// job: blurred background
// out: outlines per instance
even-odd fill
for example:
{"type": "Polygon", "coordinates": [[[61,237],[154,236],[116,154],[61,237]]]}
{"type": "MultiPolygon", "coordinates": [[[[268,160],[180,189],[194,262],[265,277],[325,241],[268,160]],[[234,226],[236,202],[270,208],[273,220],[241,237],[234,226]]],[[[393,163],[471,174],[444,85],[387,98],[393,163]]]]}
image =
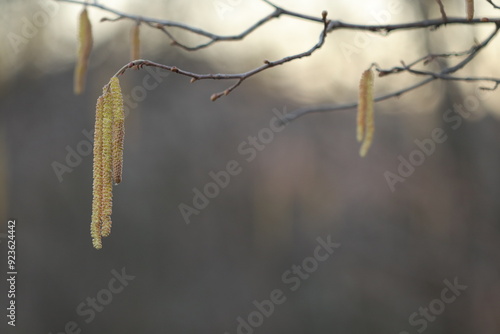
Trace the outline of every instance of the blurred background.
{"type": "MultiPolygon", "coordinates": [[[[6,219],[17,218],[17,327],[7,326],[5,314],[0,327],[11,333],[422,333],[500,333],[500,151],[499,92],[478,91],[479,84],[435,82],[403,96],[376,105],[376,134],[368,156],[360,159],[355,134],[355,110],[306,115],[267,137],[274,114],[289,112],[299,107],[355,102],[360,73],[375,62],[385,69],[433,53],[465,51],[488,35],[495,26],[448,26],[437,29],[394,32],[386,36],[349,31],[330,33],[323,48],[312,56],[264,72],[246,81],[228,96],[211,103],[210,94],[226,89],[231,82],[201,81],[191,84],[187,77],[150,70],[129,71],[120,79],[127,106],[123,183],[114,188],[113,229],[100,251],[93,250],[89,232],[92,192],[92,138],[95,102],[110,77],[129,60],[131,20],[98,23],[102,17],[115,17],[94,7],[89,9],[95,41],[84,95],[73,96],[73,72],[76,56],[76,24],[81,5],[49,1],[0,1],[2,35],[0,45],[0,229],[2,309],[6,312],[6,219]],[[178,205],[193,205],[194,189],[201,190],[213,180],[209,173],[225,170],[229,161],[237,161],[242,171],[186,224],[178,205]],[[313,261],[319,238],[341,244],[325,261],[313,261]],[[238,148],[260,134],[265,141],[251,161],[238,148]],[[436,128],[446,139],[427,155],[414,141],[429,142],[436,128]],[[284,296],[267,315],[255,305],[269,299],[275,289],[284,296]],[[419,164],[391,185],[386,175],[398,175],[403,160],[419,164]],[[143,90],[144,80],[158,83],[155,89],[143,90]],[[305,264],[308,274],[292,271],[305,264]]],[[[321,25],[283,16],[260,28],[243,41],[219,43],[194,53],[175,48],[161,31],[141,26],[142,58],[200,73],[241,73],[261,65],[264,59],[274,60],[309,49],[318,39],[321,25]]],[[[101,1],[120,11],[181,22],[227,36],[240,32],[273,10],[258,0],[234,1],[101,1]]],[[[317,16],[326,9],[330,18],[355,23],[397,23],[441,17],[436,1],[275,1],[292,11],[317,16]]],[[[459,75],[500,76],[498,37],[459,75]]],[[[377,96],[411,85],[422,78],[402,74],[375,79],[377,96]]],[[[497,17],[498,13],[485,1],[476,1],[476,17],[497,17]]],[[[448,16],[465,17],[464,2],[444,2],[448,16]]],[[[204,40],[173,29],[172,33],[190,46],[204,40]]],[[[453,58],[432,63],[425,68],[437,71],[464,58],[453,58]]]]}

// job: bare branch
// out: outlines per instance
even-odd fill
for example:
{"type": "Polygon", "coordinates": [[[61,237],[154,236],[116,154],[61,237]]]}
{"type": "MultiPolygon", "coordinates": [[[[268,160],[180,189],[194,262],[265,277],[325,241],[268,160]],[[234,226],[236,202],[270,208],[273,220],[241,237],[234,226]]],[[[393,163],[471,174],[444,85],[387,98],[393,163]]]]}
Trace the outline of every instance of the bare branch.
{"type": "Polygon", "coordinates": [[[204,30],[190,26],[185,24],[172,21],[168,20],[164,20],[151,18],[138,16],[125,13],[111,8],[105,5],[96,2],[90,3],[84,1],[74,0],[56,0],[54,1],[86,5],[90,7],[95,7],[107,12],[117,15],[118,17],[114,19],[104,18],[103,21],[115,21],[123,19],[129,19],[134,21],[143,23],[148,24],[157,24],[165,26],[176,27],[208,38],[212,38],[218,36],[204,30]]]}
{"type": "MultiPolygon", "coordinates": [[[[322,112],[329,112],[345,110],[357,108],[358,104],[359,103],[355,102],[342,105],[327,105],[321,106],[300,108],[293,111],[289,113],[282,118],[282,122],[289,122],[294,120],[302,116],[313,113],[322,112]]],[[[437,79],[432,77],[426,79],[406,88],[396,91],[392,93],[381,96],[374,98],[374,102],[378,102],[403,95],[405,93],[414,90],[431,82],[437,79]]]]}
{"type": "Polygon", "coordinates": [[[400,24],[370,25],[351,24],[340,21],[332,21],[328,31],[329,32],[333,30],[340,29],[362,30],[382,33],[386,34],[393,31],[400,30],[409,30],[427,28],[431,28],[436,29],[443,25],[454,24],[469,25],[492,24],[490,23],[500,24],[500,18],[479,18],[468,21],[466,18],[448,18],[447,21],[440,19],[433,19],[413,22],[400,24]]]}
{"type": "Polygon", "coordinates": [[[237,35],[227,36],[220,36],[218,35],[204,36],[209,38],[208,42],[192,47],[187,46],[179,42],[164,26],[168,26],[159,24],[153,25],[149,22],[145,24],[147,24],[157,28],[163,32],[172,40],[172,44],[180,47],[184,49],[189,51],[193,51],[201,49],[209,46],[217,42],[222,41],[237,41],[243,39],[258,28],[274,18],[276,18],[283,14],[283,9],[277,8],[276,10],[267,16],[261,19],[241,33],[237,35]]]}
{"type": "MultiPolygon", "coordinates": [[[[488,81],[496,83],[493,88],[481,87],[485,90],[495,90],[500,84],[500,79],[484,77],[457,77],[449,76],[449,74],[456,72],[467,64],[478,54],[480,50],[487,46],[498,33],[500,26],[496,25],[494,31],[481,43],[464,52],[448,54],[442,54],[437,56],[447,56],[469,54],[465,59],[454,66],[446,68],[438,73],[414,70],[411,67],[428,58],[431,54],[421,58],[413,62],[409,66],[397,67],[387,70],[376,68],[376,70],[385,75],[392,73],[397,73],[405,71],[414,74],[431,76],[426,79],[406,88],[381,96],[375,98],[374,101],[379,102],[391,98],[400,96],[405,93],[418,88],[438,79],[443,80],[472,82],[473,81],[488,81]]],[[[307,114],[319,112],[336,111],[352,109],[358,106],[357,102],[341,105],[326,105],[322,106],[301,108],[293,111],[285,116],[283,122],[289,122],[307,114]]]]}
{"type": "MultiPolygon", "coordinates": [[[[107,18],[103,18],[102,21],[115,21],[123,19],[127,19],[143,23],[151,27],[159,29],[167,35],[173,42],[173,44],[190,51],[202,49],[220,41],[237,41],[244,38],[257,29],[273,19],[283,16],[288,16],[318,23],[323,23],[322,17],[315,17],[287,10],[272,3],[266,0],[261,0],[265,3],[273,7],[274,11],[256,22],[240,34],[232,35],[217,35],[202,29],[190,26],[182,23],[171,21],[138,16],[125,13],[111,8],[105,5],[98,3],[89,3],[79,0],[54,0],[57,1],[85,5],[98,8],[109,13],[117,15],[115,19],[107,18]],[[176,40],[172,34],[166,30],[166,27],[173,27],[181,29],[209,39],[209,41],[195,46],[188,46],[176,40]]],[[[471,24],[500,23],[500,18],[484,20],[485,19],[474,19],[469,21],[465,18],[448,18],[447,20],[441,19],[427,20],[402,24],[388,25],[363,25],[346,23],[341,21],[331,21],[327,33],[339,29],[363,30],[375,32],[386,33],[397,30],[419,29],[428,27],[436,29],[445,24],[471,24]]]]}
{"type": "Polygon", "coordinates": [[[441,0],[436,0],[437,4],[438,3],[440,10],[441,15],[443,20],[444,21],[446,22],[447,21],[447,17],[444,6],[441,0]]]}
{"type": "Polygon", "coordinates": [[[459,57],[462,56],[467,55],[473,52],[474,48],[468,49],[470,50],[459,52],[454,52],[439,54],[429,54],[422,57],[418,59],[407,65],[402,62],[403,66],[396,66],[389,69],[382,69],[377,67],[377,71],[379,72],[379,77],[382,77],[388,75],[402,72],[420,63],[427,65],[433,61],[439,58],[459,57]]]}
{"type": "Polygon", "coordinates": [[[455,72],[461,69],[473,59],[477,54],[480,50],[490,43],[490,42],[498,32],[500,26],[496,26],[495,30],[481,43],[473,46],[472,48],[466,51],[456,53],[438,54],[436,55],[430,54],[420,58],[408,65],[404,65],[404,63],[402,67],[394,67],[390,69],[383,69],[377,68],[377,70],[380,74],[380,76],[384,76],[389,74],[402,72],[407,71],[414,74],[427,75],[432,75],[438,78],[443,79],[445,74],[450,74],[455,72]],[[464,55],[468,55],[466,59],[454,66],[446,69],[439,73],[430,72],[428,71],[421,71],[413,70],[412,67],[417,64],[423,61],[425,65],[426,64],[437,57],[463,56],[464,55]]]}
{"type": "MultiPolygon", "coordinates": [[[[114,21],[125,19],[141,22],[151,27],[161,30],[171,39],[173,44],[189,51],[201,49],[220,41],[235,41],[243,39],[254,31],[268,22],[281,16],[288,16],[324,24],[318,41],[313,47],[304,52],[273,61],[265,60],[263,65],[246,72],[235,74],[202,74],[194,73],[171,66],[160,64],[147,60],[136,60],[125,65],[115,75],[122,75],[127,69],[135,67],[152,66],[190,77],[192,82],[199,80],[235,80],[235,83],[223,91],[212,95],[210,99],[215,100],[230,93],[248,78],[270,68],[298,59],[309,56],[322,47],[328,33],[343,29],[365,31],[386,34],[393,31],[430,28],[434,30],[442,26],[455,24],[468,25],[495,24],[495,29],[482,43],[475,45],[468,50],[461,52],[437,54],[429,54],[416,60],[409,64],[386,69],[376,68],[380,76],[404,72],[418,75],[429,76],[426,79],[406,88],[375,98],[376,102],[399,96],[436,80],[473,81],[488,81],[496,84],[493,88],[481,87],[490,90],[496,89],[500,82],[500,79],[484,77],[459,77],[450,75],[466,66],[496,35],[500,26],[500,18],[480,18],[472,19],[456,17],[451,19],[447,17],[441,0],[436,0],[440,7],[442,18],[419,21],[400,24],[365,25],[348,23],[338,20],[327,20],[325,11],[320,18],[290,11],[276,5],[268,0],[261,0],[273,8],[272,12],[259,20],[242,32],[234,35],[219,35],[178,22],[136,16],[121,12],[96,2],[91,3],[79,0],[56,0],[56,1],[72,3],[95,7],[118,16],[113,19],[104,17],[104,21],[114,21]],[[419,64],[425,65],[438,58],[460,57],[458,56],[466,56],[466,58],[454,66],[448,67],[439,72],[424,71],[413,68],[419,64]],[[194,46],[188,46],[178,41],[167,28],[177,28],[208,38],[207,42],[194,46]]],[[[357,102],[343,105],[331,105],[303,108],[294,111],[286,116],[286,121],[290,121],[308,113],[329,111],[343,110],[357,107],[357,102]]],[[[486,0],[496,8],[499,8],[490,0],[486,0]]]]}
{"type": "Polygon", "coordinates": [[[492,0],[485,0],[493,6],[493,8],[498,9],[500,9],[500,6],[495,5],[492,0]]]}
{"type": "Polygon", "coordinates": [[[237,82],[222,92],[216,93],[211,96],[211,100],[214,101],[222,96],[227,95],[240,85],[246,79],[267,69],[298,59],[309,56],[315,51],[322,47],[325,41],[328,22],[324,21],[324,27],[320,35],[319,40],[313,47],[306,51],[295,55],[285,57],[275,61],[271,61],[265,60],[263,65],[260,66],[247,72],[236,74],[199,74],[183,70],[173,66],[164,65],[147,60],[142,60],[142,59],[133,61],[122,67],[115,75],[116,76],[122,75],[127,69],[135,67],[136,68],[140,68],[147,66],[157,67],[192,78],[191,82],[198,80],[204,80],[208,79],[219,80],[237,80],[237,82]]]}
{"type": "Polygon", "coordinates": [[[265,3],[273,7],[274,11],[263,18],[259,20],[240,34],[224,36],[211,33],[202,29],[196,28],[182,23],[171,21],[138,16],[125,13],[111,8],[105,5],[97,3],[88,3],[84,1],[76,0],[55,0],[55,1],[72,3],[91,6],[116,15],[116,18],[104,18],[100,21],[116,21],[124,19],[132,20],[137,22],[141,22],[151,27],[159,29],[167,35],[173,42],[173,44],[190,51],[201,49],[220,41],[236,41],[241,40],[261,26],[270,21],[283,15],[302,19],[314,22],[323,23],[322,17],[315,17],[287,10],[273,4],[269,1],[261,0],[265,3]],[[171,33],[167,31],[165,27],[173,27],[188,31],[195,34],[208,38],[208,42],[200,44],[196,46],[189,47],[177,41],[171,33]]]}

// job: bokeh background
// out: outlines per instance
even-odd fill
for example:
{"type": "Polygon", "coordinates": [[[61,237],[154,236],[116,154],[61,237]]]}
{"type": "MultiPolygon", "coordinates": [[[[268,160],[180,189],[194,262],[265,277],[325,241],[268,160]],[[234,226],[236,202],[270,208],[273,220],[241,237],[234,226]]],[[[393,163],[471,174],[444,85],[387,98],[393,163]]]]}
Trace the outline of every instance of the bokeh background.
{"type": "MultiPolygon", "coordinates": [[[[228,96],[211,103],[210,95],[226,88],[230,82],[202,81],[190,84],[188,78],[172,74],[161,77],[161,83],[131,109],[126,121],[124,182],[114,188],[113,229],[100,252],[92,248],[89,232],[92,182],[92,159],[86,134],[93,130],[94,106],[103,85],[129,58],[129,35],[133,21],[99,22],[102,17],[114,17],[96,8],[89,8],[95,39],[86,91],[81,97],[72,95],[73,71],[76,55],[76,21],[81,5],[43,1],[0,1],[1,30],[0,49],[0,205],[2,333],[238,333],[238,318],[247,319],[257,309],[253,302],[270,298],[271,291],[281,289],[287,300],[258,326],[239,333],[462,333],[499,334],[500,328],[500,151],[499,92],[479,92],[479,84],[436,82],[408,94],[376,105],[376,136],[367,158],[359,158],[355,133],[355,110],[308,115],[289,124],[248,163],[237,147],[269,126],[275,109],[285,113],[300,107],[356,101],[359,74],[374,61],[384,68],[408,63],[426,54],[467,50],[495,27],[447,26],[434,31],[420,30],[392,33],[386,36],[342,30],[328,36],[325,46],[311,57],[272,69],[248,80],[228,96]],[[179,203],[192,204],[194,188],[201,189],[212,180],[208,173],[224,170],[230,160],[239,161],[242,171],[187,225],[179,211],[179,203]],[[6,326],[6,219],[17,218],[17,327],[6,326]],[[414,140],[426,140],[440,127],[447,138],[392,192],[383,174],[397,172],[400,161],[419,149],[414,140]],[[342,245],[302,281],[296,292],[281,278],[284,273],[314,254],[318,238],[327,239],[342,245]],[[104,297],[115,270],[135,277],[89,321],[77,308],[89,298],[104,297]],[[439,304],[446,280],[468,287],[452,302],[439,304]],[[408,318],[430,306],[439,312],[417,325],[408,318]],[[42,12],[50,19],[25,36],[23,29],[42,12]],[[72,169],[58,176],[53,166],[60,164],[72,169]],[[24,36],[21,44],[12,44],[12,34],[24,36]],[[80,150],[77,156],[68,164],[68,153],[80,150]]],[[[161,32],[143,26],[141,33],[143,58],[201,73],[240,73],[260,65],[264,59],[276,59],[308,49],[318,40],[321,25],[285,17],[270,22],[242,41],[221,43],[194,53],[175,48],[161,32]]],[[[101,1],[104,5],[140,15],[174,20],[226,35],[238,33],[273,10],[262,1],[101,1]]],[[[356,23],[393,23],[441,17],[436,1],[275,1],[290,10],[317,16],[326,8],[330,18],[356,23]]],[[[500,41],[497,37],[460,75],[500,76],[498,64],[500,41]]],[[[402,74],[376,79],[376,94],[387,93],[421,79],[402,74]]],[[[121,80],[123,93],[130,95],[150,72],[129,70],[121,80]]],[[[476,1],[476,16],[498,17],[498,13],[485,1],[476,1]]],[[[449,16],[465,16],[464,1],[444,2],[449,16]]],[[[450,65],[458,59],[444,59],[427,66],[434,70],[450,65]]],[[[173,30],[182,41],[193,44],[201,39],[173,30]]]]}

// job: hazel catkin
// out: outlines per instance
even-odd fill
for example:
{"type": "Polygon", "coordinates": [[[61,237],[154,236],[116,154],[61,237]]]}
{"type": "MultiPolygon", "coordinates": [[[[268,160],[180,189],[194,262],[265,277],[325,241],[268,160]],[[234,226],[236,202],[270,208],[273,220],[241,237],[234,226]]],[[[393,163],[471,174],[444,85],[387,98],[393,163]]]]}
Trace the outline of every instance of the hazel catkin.
{"type": "Polygon", "coordinates": [[[102,244],[101,238],[109,236],[111,231],[112,200],[113,196],[112,192],[113,182],[117,184],[121,182],[122,176],[124,127],[124,114],[123,99],[118,77],[112,77],[109,83],[103,87],[103,94],[98,98],[96,106],[96,115],[94,135],[94,153],[93,176],[93,193],[91,227],[91,234],[93,246],[97,249],[102,249],[102,244]]]}
{"type": "Polygon", "coordinates": [[[131,61],[135,60],[140,59],[140,24],[137,23],[132,27],[131,32],[131,53],[130,58],[131,56],[131,61]]]}
{"type": "Polygon", "coordinates": [[[84,91],[89,60],[92,48],[93,42],[91,22],[90,22],[86,8],[84,8],[80,14],[79,18],[78,31],[78,52],[77,59],[74,76],[74,93],[77,95],[81,94],[84,91]]]}
{"type": "Polygon", "coordinates": [[[374,79],[372,70],[370,69],[364,71],[361,78],[359,88],[359,97],[357,119],[357,140],[362,141],[362,145],[360,149],[360,156],[364,157],[370,148],[373,139],[374,129],[374,118],[373,83],[374,79]]]}

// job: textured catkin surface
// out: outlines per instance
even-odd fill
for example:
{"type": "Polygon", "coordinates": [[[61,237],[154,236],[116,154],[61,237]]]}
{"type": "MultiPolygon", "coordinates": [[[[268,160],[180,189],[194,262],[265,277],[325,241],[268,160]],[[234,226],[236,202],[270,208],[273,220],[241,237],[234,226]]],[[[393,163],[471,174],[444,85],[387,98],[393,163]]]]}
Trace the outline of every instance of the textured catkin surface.
{"type": "Polygon", "coordinates": [[[118,77],[113,77],[110,82],[110,86],[113,103],[113,117],[112,140],[112,176],[114,184],[119,184],[122,179],[123,153],[124,137],[125,132],[124,125],[124,115],[123,100],[118,77]]]}
{"type": "Polygon", "coordinates": [[[101,237],[101,213],[102,175],[102,136],[104,101],[103,96],[100,96],[97,101],[96,108],[96,114],[94,136],[94,148],[93,153],[94,157],[93,166],[93,197],[92,206],[91,229],[91,234],[93,245],[96,249],[102,248],[101,237]]]}
{"type": "Polygon", "coordinates": [[[111,227],[112,199],[112,140],[113,118],[113,99],[111,91],[105,89],[104,96],[104,109],[102,139],[103,144],[102,153],[102,171],[103,175],[102,179],[101,210],[101,216],[102,226],[101,235],[105,236],[109,235],[111,227]]]}

